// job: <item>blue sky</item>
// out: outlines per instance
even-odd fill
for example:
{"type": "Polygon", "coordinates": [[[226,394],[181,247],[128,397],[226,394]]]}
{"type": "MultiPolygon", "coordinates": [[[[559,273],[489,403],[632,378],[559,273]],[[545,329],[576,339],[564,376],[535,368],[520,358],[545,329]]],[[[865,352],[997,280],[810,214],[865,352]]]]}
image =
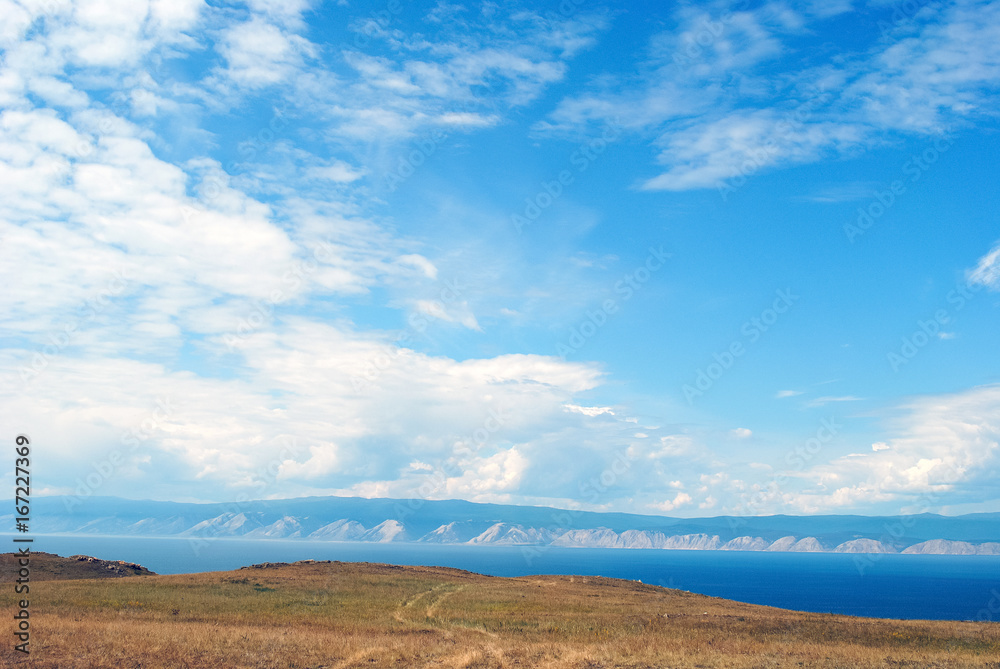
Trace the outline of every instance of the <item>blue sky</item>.
{"type": "Polygon", "coordinates": [[[35,442],[37,492],[208,501],[326,494],[474,500],[678,515],[1000,511],[1000,382],[996,341],[1000,280],[997,97],[1000,80],[1000,4],[979,2],[764,2],[608,5],[584,0],[548,4],[156,1],[36,3],[4,0],[0,76],[0,223],[2,419],[8,434],[27,433],[35,442]]]}

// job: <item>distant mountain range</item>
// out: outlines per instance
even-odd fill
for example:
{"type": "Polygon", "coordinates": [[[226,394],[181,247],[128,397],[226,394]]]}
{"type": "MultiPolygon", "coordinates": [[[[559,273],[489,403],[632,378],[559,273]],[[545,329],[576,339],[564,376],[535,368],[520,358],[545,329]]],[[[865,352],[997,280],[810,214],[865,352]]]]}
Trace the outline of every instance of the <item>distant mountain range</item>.
{"type": "MultiPolygon", "coordinates": [[[[437,501],[322,497],[207,504],[142,501],[97,496],[82,501],[72,497],[36,497],[32,504],[32,530],[37,533],[189,537],[193,538],[236,537],[248,539],[296,539],[318,541],[401,542],[483,545],[585,547],[645,549],[929,554],[1000,555],[1000,512],[949,517],[932,514],[880,517],[850,515],[721,517],[687,519],[631,514],[572,511],[541,507],[481,504],[457,500],[437,501]]],[[[6,514],[0,521],[10,527],[14,517],[6,514]]]]}

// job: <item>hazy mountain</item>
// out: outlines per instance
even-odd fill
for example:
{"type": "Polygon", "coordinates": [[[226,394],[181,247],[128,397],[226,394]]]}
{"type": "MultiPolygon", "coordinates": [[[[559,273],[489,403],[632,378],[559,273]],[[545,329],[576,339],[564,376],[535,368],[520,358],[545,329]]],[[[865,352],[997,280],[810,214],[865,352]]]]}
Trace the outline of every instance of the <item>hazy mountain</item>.
{"type": "Polygon", "coordinates": [[[779,551],[783,552],[790,551],[796,542],[796,537],[792,536],[785,536],[777,540],[767,547],[765,550],[770,551],[779,551]]]}
{"type": "Polygon", "coordinates": [[[496,523],[485,531],[468,542],[472,544],[519,545],[534,545],[549,544],[555,539],[555,535],[546,529],[526,528],[520,525],[511,525],[507,523],[496,523]]]}
{"type": "Polygon", "coordinates": [[[256,538],[260,537],[273,538],[298,538],[302,536],[302,528],[300,522],[295,518],[289,516],[285,516],[265,527],[260,527],[252,530],[244,535],[248,538],[256,538]]]}
{"type": "Polygon", "coordinates": [[[341,541],[352,541],[359,540],[367,531],[365,527],[358,522],[347,519],[341,519],[324,526],[314,531],[308,535],[308,539],[318,540],[341,541]]]}
{"type": "MultiPolygon", "coordinates": [[[[126,500],[112,497],[40,497],[33,500],[33,530],[40,533],[59,533],[151,536],[238,537],[253,539],[290,539],[330,541],[403,542],[484,545],[549,545],[566,547],[744,551],[1000,555],[1000,514],[973,514],[951,518],[932,514],[891,517],[841,516],[811,516],[723,517],[684,519],[633,514],[581,512],[547,508],[472,503],[458,500],[437,501],[320,497],[223,504],[203,504],[126,500]]],[[[0,521],[10,524],[14,517],[5,514],[0,521]]]]}
{"type": "Polygon", "coordinates": [[[405,541],[410,539],[406,532],[405,527],[398,521],[390,519],[384,521],[361,535],[358,540],[369,542],[386,543],[396,541],[405,541]]]}
{"type": "Polygon", "coordinates": [[[720,547],[720,550],[751,551],[762,551],[767,549],[771,544],[760,537],[741,536],[730,540],[720,547]]]}
{"type": "Polygon", "coordinates": [[[962,541],[952,541],[939,539],[924,542],[908,547],[901,552],[905,554],[940,554],[963,555],[1000,555],[1000,543],[985,543],[977,545],[962,541]]]}
{"type": "Polygon", "coordinates": [[[844,553],[895,553],[896,551],[890,544],[888,546],[877,540],[871,539],[855,539],[843,543],[837,546],[833,551],[844,553]]]}

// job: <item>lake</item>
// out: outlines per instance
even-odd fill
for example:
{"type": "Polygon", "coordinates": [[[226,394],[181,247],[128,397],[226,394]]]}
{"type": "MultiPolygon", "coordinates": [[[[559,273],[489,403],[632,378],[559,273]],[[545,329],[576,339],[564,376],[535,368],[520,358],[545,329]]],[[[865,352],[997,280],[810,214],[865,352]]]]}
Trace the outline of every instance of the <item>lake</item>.
{"type": "MultiPolygon", "coordinates": [[[[56,535],[36,535],[32,549],[66,555],[79,554],[136,562],[160,574],[230,570],[259,562],[288,562],[305,559],[378,562],[395,564],[448,566],[496,576],[543,574],[596,575],[634,580],[745,602],[805,611],[903,619],[1000,620],[1000,556],[895,555],[857,556],[846,554],[562,548],[411,544],[387,544],[277,540],[150,538],[56,535]]],[[[13,548],[9,534],[0,540],[13,548]]]]}

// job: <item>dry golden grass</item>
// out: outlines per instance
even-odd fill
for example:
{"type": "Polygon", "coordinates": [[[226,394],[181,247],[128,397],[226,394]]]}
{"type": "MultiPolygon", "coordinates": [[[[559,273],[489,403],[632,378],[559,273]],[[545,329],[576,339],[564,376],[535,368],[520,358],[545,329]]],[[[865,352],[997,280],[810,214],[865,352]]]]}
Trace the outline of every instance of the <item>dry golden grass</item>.
{"type": "MultiPolygon", "coordinates": [[[[31,582],[31,660],[15,653],[9,640],[0,651],[0,665],[66,669],[268,668],[431,667],[509,668],[516,667],[1000,667],[1000,625],[989,623],[878,620],[796,612],[738,603],[621,580],[562,576],[494,578],[451,569],[336,563],[313,563],[188,575],[140,576],[120,579],[31,582]]],[[[0,603],[5,611],[14,611],[13,588],[4,587],[0,603]]]]}

